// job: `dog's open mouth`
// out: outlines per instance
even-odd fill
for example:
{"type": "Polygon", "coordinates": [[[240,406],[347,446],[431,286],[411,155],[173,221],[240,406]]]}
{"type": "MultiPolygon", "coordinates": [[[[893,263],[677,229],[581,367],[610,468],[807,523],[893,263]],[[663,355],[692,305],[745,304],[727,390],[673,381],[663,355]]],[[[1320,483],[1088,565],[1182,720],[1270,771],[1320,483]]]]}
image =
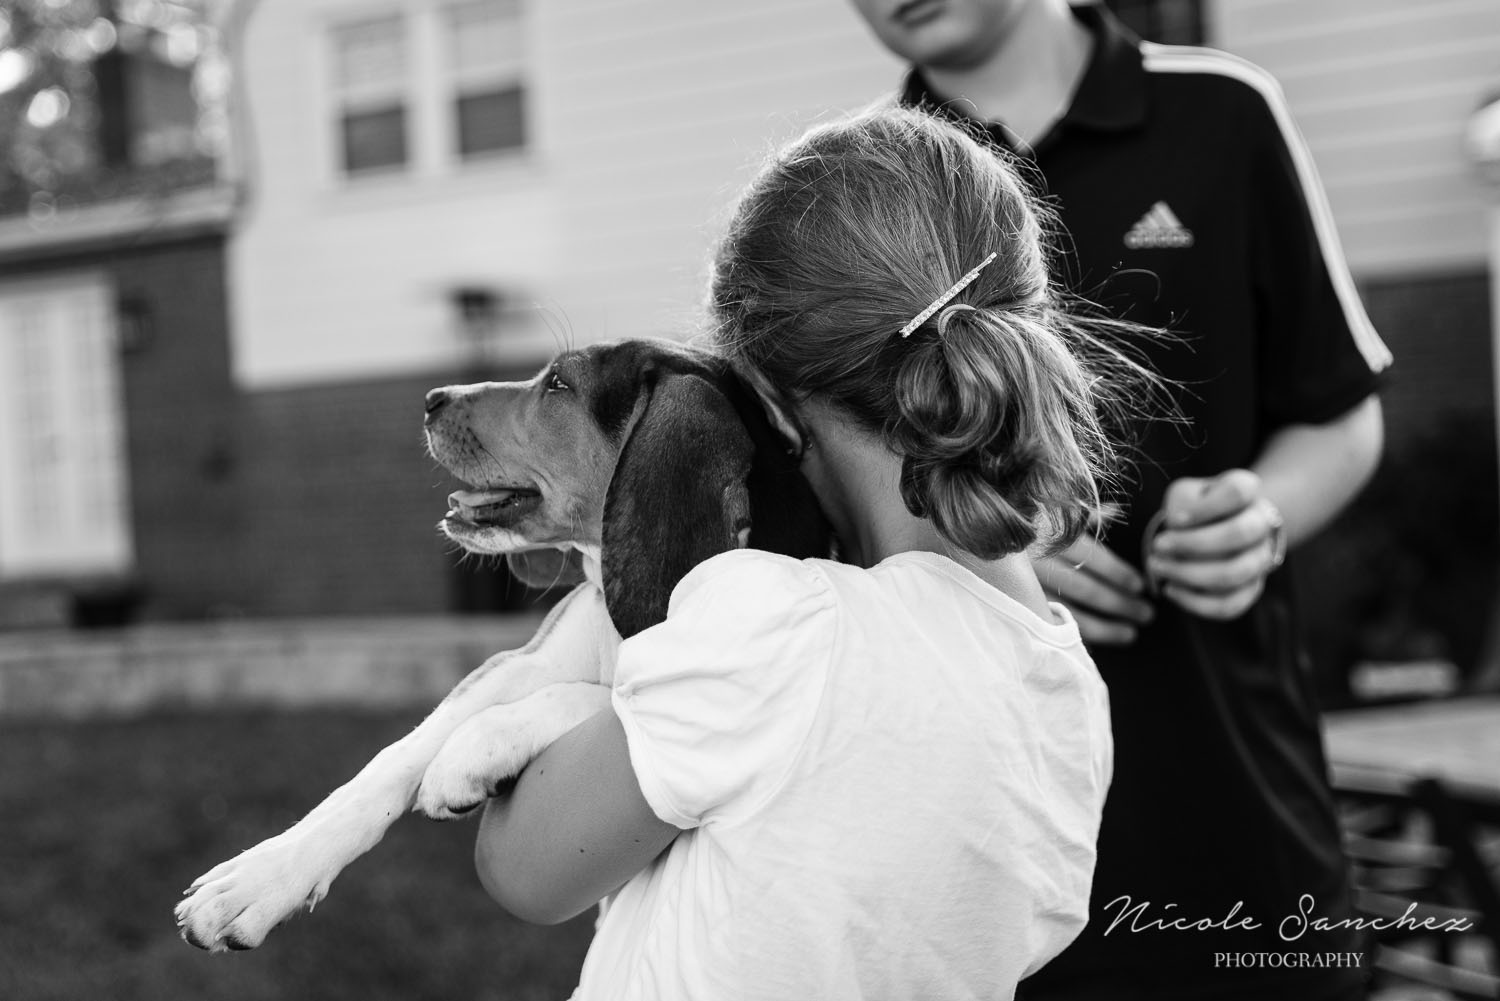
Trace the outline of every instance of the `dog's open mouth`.
{"type": "Polygon", "coordinates": [[[511,524],[521,515],[526,513],[540,503],[541,495],[537,489],[526,487],[495,487],[492,488],[454,491],[448,497],[449,509],[445,519],[479,527],[511,524]]]}

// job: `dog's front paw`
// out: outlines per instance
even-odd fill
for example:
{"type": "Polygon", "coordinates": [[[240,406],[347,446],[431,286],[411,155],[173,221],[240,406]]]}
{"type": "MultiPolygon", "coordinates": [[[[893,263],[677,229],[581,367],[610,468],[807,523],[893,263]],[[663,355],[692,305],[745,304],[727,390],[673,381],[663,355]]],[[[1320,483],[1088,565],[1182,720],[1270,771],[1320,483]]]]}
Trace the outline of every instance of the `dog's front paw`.
{"type": "Polygon", "coordinates": [[[534,754],[529,748],[528,729],[507,706],[495,706],[473,717],[456,730],[427,768],[417,794],[415,809],[436,820],[452,820],[470,813],[487,799],[511,784],[534,754]]]}
{"type": "Polygon", "coordinates": [[[325,896],[338,869],[324,866],[310,839],[297,835],[294,829],[257,845],[204,874],[189,887],[175,911],[180,934],[187,943],[212,952],[252,949],[260,945],[272,929],[301,910],[309,910],[325,896]]]}
{"type": "Polygon", "coordinates": [[[447,820],[467,814],[509,784],[536,755],[552,741],[610,704],[608,687],[589,683],[560,683],[542,689],[517,702],[492,706],[474,715],[455,730],[427,768],[417,794],[415,809],[434,819],[447,820]]]}

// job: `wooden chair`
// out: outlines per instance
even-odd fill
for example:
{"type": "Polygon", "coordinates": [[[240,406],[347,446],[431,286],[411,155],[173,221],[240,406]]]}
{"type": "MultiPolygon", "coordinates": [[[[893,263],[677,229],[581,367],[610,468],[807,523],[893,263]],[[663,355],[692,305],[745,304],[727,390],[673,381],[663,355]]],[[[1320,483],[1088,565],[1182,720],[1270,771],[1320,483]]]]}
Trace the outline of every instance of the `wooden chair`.
{"type": "Polygon", "coordinates": [[[1375,943],[1375,996],[1406,999],[1429,998],[1500,999],[1500,886],[1500,800],[1467,796],[1432,778],[1412,780],[1382,772],[1336,767],[1334,780],[1345,834],[1346,851],[1353,867],[1356,908],[1362,917],[1380,920],[1386,927],[1372,932],[1375,943]],[[1464,931],[1409,927],[1412,919],[1432,918],[1432,923],[1464,931]],[[1398,923],[1414,903],[1418,908],[1404,926],[1398,923]]]}

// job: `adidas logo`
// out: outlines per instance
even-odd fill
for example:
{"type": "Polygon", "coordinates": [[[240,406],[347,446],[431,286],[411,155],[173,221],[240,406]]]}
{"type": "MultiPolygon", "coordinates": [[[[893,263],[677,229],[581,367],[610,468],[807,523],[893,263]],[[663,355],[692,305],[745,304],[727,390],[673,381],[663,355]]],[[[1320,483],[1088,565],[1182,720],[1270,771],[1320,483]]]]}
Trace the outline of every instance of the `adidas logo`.
{"type": "Polygon", "coordinates": [[[1173,248],[1187,248],[1194,244],[1194,234],[1183,225],[1164,201],[1158,201],[1148,211],[1125,235],[1124,242],[1128,249],[1173,248]]]}

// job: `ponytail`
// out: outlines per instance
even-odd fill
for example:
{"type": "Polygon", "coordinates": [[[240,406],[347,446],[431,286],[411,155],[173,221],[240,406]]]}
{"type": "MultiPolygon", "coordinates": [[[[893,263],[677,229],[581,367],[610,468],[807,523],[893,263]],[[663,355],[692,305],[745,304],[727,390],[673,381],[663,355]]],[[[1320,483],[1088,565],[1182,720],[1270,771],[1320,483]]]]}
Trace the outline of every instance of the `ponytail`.
{"type": "Polygon", "coordinates": [[[1029,548],[1039,541],[1049,549],[1063,548],[1096,519],[1101,507],[1100,482],[1107,477],[1113,452],[1095,411],[1091,376],[1055,330],[1062,319],[1041,306],[955,312],[938,332],[920,333],[895,372],[895,412],[886,437],[903,457],[900,495],[911,513],[930,518],[941,533],[964,550],[988,559],[1029,548]]]}

